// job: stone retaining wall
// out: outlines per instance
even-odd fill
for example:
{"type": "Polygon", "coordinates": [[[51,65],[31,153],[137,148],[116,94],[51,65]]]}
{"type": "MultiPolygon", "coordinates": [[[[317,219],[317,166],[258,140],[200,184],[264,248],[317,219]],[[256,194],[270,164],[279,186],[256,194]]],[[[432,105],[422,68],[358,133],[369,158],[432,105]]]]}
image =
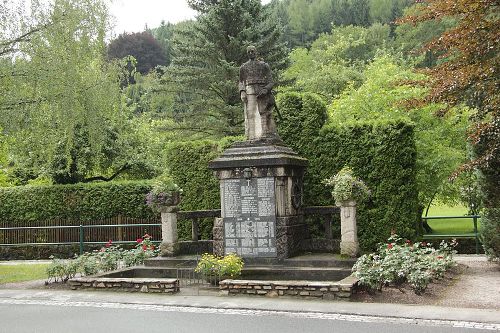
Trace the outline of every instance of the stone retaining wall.
{"type": "Polygon", "coordinates": [[[99,278],[86,277],[82,278],[76,278],[69,281],[72,290],[81,289],[111,290],[135,292],[166,293],[172,294],[179,291],[179,279],[165,279],[143,278],[99,278]]]}
{"type": "Polygon", "coordinates": [[[258,295],[272,297],[284,296],[303,297],[312,297],[330,299],[349,299],[358,281],[355,277],[350,276],[340,281],[336,282],[298,281],[273,281],[251,280],[234,280],[228,279],[220,282],[220,289],[231,295],[243,294],[248,295],[258,295]]]}

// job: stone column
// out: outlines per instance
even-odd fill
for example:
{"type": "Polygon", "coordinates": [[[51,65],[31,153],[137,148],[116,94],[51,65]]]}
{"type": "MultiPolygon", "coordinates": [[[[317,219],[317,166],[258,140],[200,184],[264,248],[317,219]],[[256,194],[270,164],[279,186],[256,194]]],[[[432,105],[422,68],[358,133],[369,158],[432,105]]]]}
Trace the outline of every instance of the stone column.
{"type": "Polygon", "coordinates": [[[357,235],[356,212],[356,201],[346,201],[341,203],[340,207],[341,213],[341,235],[340,250],[341,254],[351,257],[356,257],[359,253],[359,244],[357,235]]]}
{"type": "Polygon", "coordinates": [[[166,206],[161,210],[162,232],[162,242],[160,246],[160,252],[162,256],[173,256],[177,254],[178,250],[178,243],[177,222],[177,218],[178,206],[166,206]]]}

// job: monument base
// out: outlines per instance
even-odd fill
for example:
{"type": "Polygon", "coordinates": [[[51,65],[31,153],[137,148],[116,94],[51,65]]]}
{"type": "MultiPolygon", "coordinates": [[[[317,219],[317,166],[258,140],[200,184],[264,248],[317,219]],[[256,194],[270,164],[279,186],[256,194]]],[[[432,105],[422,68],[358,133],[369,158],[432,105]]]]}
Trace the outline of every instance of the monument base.
{"type": "Polygon", "coordinates": [[[283,259],[298,254],[301,242],[308,236],[301,209],[302,201],[302,179],[307,160],[299,156],[291,149],[285,146],[280,139],[272,138],[253,141],[237,142],[223,152],[221,156],[209,163],[209,168],[213,169],[220,182],[221,190],[221,218],[216,220],[213,231],[214,253],[220,255],[235,252],[245,258],[274,258],[283,259]]]}

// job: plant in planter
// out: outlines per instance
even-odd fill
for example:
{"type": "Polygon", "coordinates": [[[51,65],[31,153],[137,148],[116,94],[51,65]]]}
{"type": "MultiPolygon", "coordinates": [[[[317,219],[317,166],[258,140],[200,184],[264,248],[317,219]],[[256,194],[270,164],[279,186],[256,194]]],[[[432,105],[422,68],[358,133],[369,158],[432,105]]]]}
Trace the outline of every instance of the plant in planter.
{"type": "Polygon", "coordinates": [[[169,175],[163,175],[158,177],[154,183],[150,192],[146,196],[146,203],[153,211],[161,212],[162,208],[168,206],[174,206],[178,205],[180,201],[180,197],[182,190],[173,180],[169,175]]]}
{"type": "Polygon", "coordinates": [[[236,254],[232,253],[227,255],[223,257],[218,257],[211,254],[206,253],[202,255],[202,256],[195,269],[195,272],[200,273],[210,282],[214,284],[218,284],[220,280],[228,278],[234,278],[240,276],[244,264],[242,258],[236,254]]]}
{"type": "Polygon", "coordinates": [[[352,169],[346,166],[340,170],[337,174],[331,177],[324,180],[323,182],[325,185],[333,187],[332,191],[332,195],[335,201],[336,205],[340,206],[343,202],[363,200],[370,195],[370,191],[367,186],[363,181],[358,178],[354,176],[352,169]]]}

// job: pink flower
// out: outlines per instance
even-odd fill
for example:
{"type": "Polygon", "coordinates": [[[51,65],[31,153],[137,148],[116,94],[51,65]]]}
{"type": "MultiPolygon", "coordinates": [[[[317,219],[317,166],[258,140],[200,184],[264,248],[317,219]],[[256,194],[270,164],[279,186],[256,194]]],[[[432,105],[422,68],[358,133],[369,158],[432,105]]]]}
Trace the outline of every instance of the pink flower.
{"type": "Polygon", "coordinates": [[[441,256],[437,256],[437,259],[443,259],[445,257],[441,256]]]}
{"type": "Polygon", "coordinates": [[[145,252],[147,249],[147,245],[142,245],[142,248],[145,252]]]}
{"type": "Polygon", "coordinates": [[[393,244],[391,243],[390,242],[387,246],[388,249],[392,249],[393,248],[393,244]]]}
{"type": "Polygon", "coordinates": [[[141,238],[139,238],[135,241],[138,243],[142,243],[143,241],[143,239],[141,238]]]}
{"type": "Polygon", "coordinates": [[[411,242],[410,240],[406,240],[406,244],[409,244],[410,246],[411,242]]]}
{"type": "Polygon", "coordinates": [[[112,244],[112,240],[110,238],[108,242],[108,243],[105,244],[105,247],[109,248],[112,244]]]}
{"type": "Polygon", "coordinates": [[[144,238],[151,238],[151,236],[150,235],[146,233],[143,237],[144,238]]]}
{"type": "Polygon", "coordinates": [[[424,240],[424,242],[421,242],[422,247],[423,246],[427,246],[427,244],[424,240]]]}

